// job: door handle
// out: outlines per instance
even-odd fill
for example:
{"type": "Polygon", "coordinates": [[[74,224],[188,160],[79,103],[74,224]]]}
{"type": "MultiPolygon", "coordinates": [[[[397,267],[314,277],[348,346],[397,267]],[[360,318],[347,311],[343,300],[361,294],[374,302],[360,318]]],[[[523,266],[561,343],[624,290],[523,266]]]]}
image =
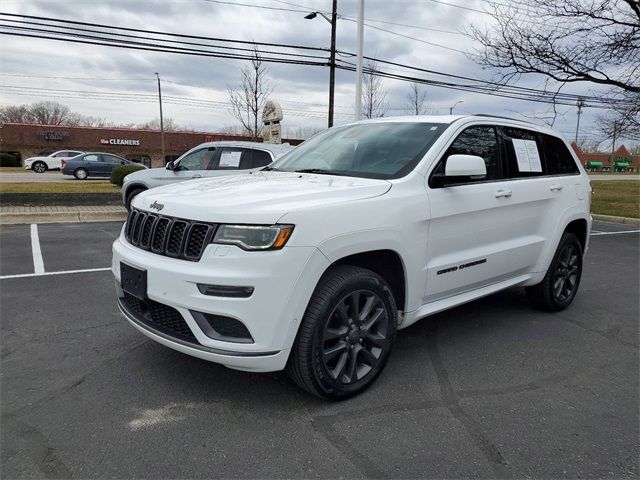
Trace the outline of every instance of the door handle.
{"type": "Polygon", "coordinates": [[[561,191],[563,188],[564,187],[560,184],[554,184],[550,185],[550,190],[553,191],[561,191]]]}
{"type": "Polygon", "coordinates": [[[508,198],[512,196],[512,191],[510,190],[499,190],[495,192],[495,197],[498,198],[508,198]]]}
{"type": "Polygon", "coordinates": [[[190,178],[202,178],[202,175],[200,174],[195,174],[190,178]]]}

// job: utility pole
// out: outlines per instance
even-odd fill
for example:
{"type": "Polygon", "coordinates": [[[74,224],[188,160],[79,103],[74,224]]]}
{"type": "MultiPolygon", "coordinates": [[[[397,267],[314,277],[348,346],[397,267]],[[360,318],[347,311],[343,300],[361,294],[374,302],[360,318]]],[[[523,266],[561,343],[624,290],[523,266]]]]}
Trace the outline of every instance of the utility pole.
{"type": "Polygon", "coordinates": [[[334,116],[334,106],[335,84],[335,71],[336,41],[337,11],[337,0],[333,0],[331,22],[331,38],[330,61],[330,70],[329,93],[329,101],[328,124],[329,128],[333,126],[334,116]]]}
{"type": "Polygon", "coordinates": [[[157,78],[158,92],[159,101],[160,119],[161,141],[161,150],[162,162],[164,166],[165,160],[165,145],[164,138],[163,115],[162,107],[161,86],[159,72],[154,72],[157,78]]]}
{"type": "Polygon", "coordinates": [[[362,100],[363,54],[364,23],[364,0],[358,0],[358,26],[357,31],[358,37],[357,48],[356,89],[355,116],[356,120],[360,120],[362,116],[362,100]]]}
{"type": "Polygon", "coordinates": [[[577,114],[577,121],[575,139],[575,143],[577,146],[578,142],[578,136],[579,130],[580,120],[582,109],[585,103],[583,98],[579,98],[577,101],[576,105],[578,109],[577,114]]]}
{"type": "Polygon", "coordinates": [[[329,100],[328,123],[329,128],[333,126],[334,116],[335,79],[335,72],[336,64],[335,60],[336,54],[336,31],[338,14],[337,16],[337,0],[333,0],[332,4],[332,14],[330,19],[323,12],[317,11],[312,12],[306,15],[304,18],[310,20],[316,18],[318,14],[331,24],[331,40],[329,64],[330,69],[329,88],[329,100]]]}

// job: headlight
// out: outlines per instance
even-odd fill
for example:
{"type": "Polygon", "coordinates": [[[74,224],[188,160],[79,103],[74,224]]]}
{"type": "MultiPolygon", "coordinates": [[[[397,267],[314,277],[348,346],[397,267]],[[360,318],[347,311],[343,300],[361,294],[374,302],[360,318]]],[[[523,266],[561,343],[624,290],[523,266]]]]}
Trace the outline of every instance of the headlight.
{"type": "Polygon", "coordinates": [[[294,227],[293,225],[275,225],[269,226],[247,225],[235,225],[223,224],[218,227],[212,243],[236,245],[245,250],[271,250],[280,249],[284,247],[290,237],[294,227]]]}

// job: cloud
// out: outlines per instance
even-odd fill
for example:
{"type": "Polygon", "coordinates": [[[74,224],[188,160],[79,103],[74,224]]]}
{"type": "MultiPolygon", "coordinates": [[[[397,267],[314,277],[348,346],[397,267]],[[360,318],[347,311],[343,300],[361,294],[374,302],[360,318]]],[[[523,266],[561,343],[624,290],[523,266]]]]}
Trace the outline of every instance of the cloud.
{"type": "MultiPolygon", "coordinates": [[[[3,85],[78,91],[114,91],[139,95],[138,101],[104,101],[85,94],[62,94],[18,95],[16,89],[2,89],[1,104],[26,103],[48,99],[57,100],[84,114],[102,117],[118,122],[143,122],[158,116],[158,105],[144,95],[156,95],[157,88],[154,72],[161,73],[164,95],[217,102],[227,102],[226,85],[238,83],[243,61],[85,45],[45,40],[3,36],[3,47],[0,51],[1,81],[3,85]],[[81,77],[85,78],[44,78],[40,77],[81,77]]],[[[202,36],[302,45],[329,48],[330,25],[319,16],[312,20],[304,20],[304,13],[236,6],[209,1],[155,0],[95,2],[71,1],[65,2],[4,0],[3,9],[7,12],[202,36]]],[[[491,72],[483,71],[466,55],[446,48],[473,53],[474,43],[462,34],[470,25],[487,23],[486,15],[429,1],[399,1],[366,0],[367,24],[403,35],[396,35],[369,27],[365,29],[365,54],[409,65],[476,78],[491,79],[491,72]]],[[[324,67],[270,64],[268,76],[274,90],[273,97],[283,104],[285,116],[284,127],[322,127],[328,100],[328,69],[324,67]]],[[[534,116],[549,109],[546,105],[492,97],[434,87],[426,87],[428,102],[440,113],[447,113],[451,105],[461,100],[455,111],[461,113],[484,112],[498,114],[534,116]]],[[[181,125],[206,131],[237,123],[224,107],[190,106],[181,101],[168,99],[163,112],[181,125]]],[[[336,77],[336,123],[348,122],[353,111],[355,90],[355,73],[338,70],[336,77]]],[[[341,17],[337,30],[337,48],[342,51],[356,52],[356,2],[341,1],[339,5],[341,17]]],[[[384,83],[392,114],[404,113],[408,83],[386,79],[384,83]]],[[[575,128],[575,108],[562,106],[557,126],[566,134],[575,128]]],[[[595,113],[585,108],[581,123],[582,132],[590,135],[594,130],[595,113]]],[[[254,5],[307,10],[272,0],[258,0],[254,5]]],[[[589,85],[577,84],[566,88],[568,93],[589,93],[589,85]]],[[[540,78],[522,78],[521,86],[540,87],[540,78]]],[[[330,1],[316,0],[309,9],[330,8],[330,1]]],[[[481,10],[483,2],[476,0],[464,4],[481,10]]],[[[339,55],[339,59],[355,63],[355,58],[339,55]]],[[[379,65],[387,71],[399,71],[396,67],[379,65]]],[[[308,0],[297,0],[300,6],[308,0]]]]}

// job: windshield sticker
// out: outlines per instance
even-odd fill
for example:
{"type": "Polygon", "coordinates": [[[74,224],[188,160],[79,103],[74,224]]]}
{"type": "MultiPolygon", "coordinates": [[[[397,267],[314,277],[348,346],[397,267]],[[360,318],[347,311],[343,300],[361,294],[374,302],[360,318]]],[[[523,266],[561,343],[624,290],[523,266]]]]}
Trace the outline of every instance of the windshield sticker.
{"type": "Polygon", "coordinates": [[[521,172],[542,172],[541,162],[536,141],[530,140],[512,139],[517,161],[518,169],[521,172]]]}
{"type": "Polygon", "coordinates": [[[240,163],[240,159],[243,152],[237,151],[223,151],[221,154],[219,164],[219,168],[235,168],[239,167],[240,163]]]}

